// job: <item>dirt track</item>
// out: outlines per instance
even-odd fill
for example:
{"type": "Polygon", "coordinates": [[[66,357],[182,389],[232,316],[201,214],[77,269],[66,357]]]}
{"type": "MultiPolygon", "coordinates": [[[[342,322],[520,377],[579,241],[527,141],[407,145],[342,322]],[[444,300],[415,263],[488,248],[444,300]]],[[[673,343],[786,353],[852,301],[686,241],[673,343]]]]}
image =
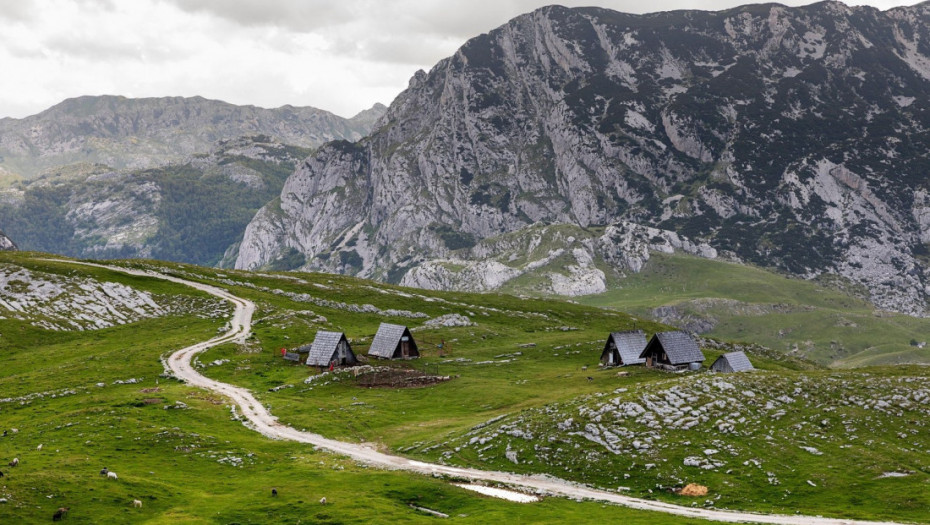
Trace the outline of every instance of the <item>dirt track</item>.
{"type": "Polygon", "coordinates": [[[303,432],[279,423],[247,389],[212,380],[203,376],[192,367],[191,361],[194,356],[216,345],[245,339],[250,333],[254,304],[217,287],[160,274],[111,266],[81,263],[130,274],[167,280],[192,287],[231,302],[235,307],[229,331],[217,337],[174,352],[167,362],[175,376],[189,384],[222,394],[237,404],[249,427],[270,438],[297,441],[350,457],[362,463],[383,468],[410,471],[429,475],[438,474],[473,480],[507,484],[516,487],[579,499],[602,501],[642,510],[661,512],[680,516],[725,522],[797,525],[899,525],[892,522],[879,522],[790,515],[767,515],[744,512],[685,507],[661,502],[641,499],[589,488],[556,478],[544,476],[530,476],[494,471],[487,471],[426,463],[382,453],[366,445],[341,442],[308,432],[303,432]]]}

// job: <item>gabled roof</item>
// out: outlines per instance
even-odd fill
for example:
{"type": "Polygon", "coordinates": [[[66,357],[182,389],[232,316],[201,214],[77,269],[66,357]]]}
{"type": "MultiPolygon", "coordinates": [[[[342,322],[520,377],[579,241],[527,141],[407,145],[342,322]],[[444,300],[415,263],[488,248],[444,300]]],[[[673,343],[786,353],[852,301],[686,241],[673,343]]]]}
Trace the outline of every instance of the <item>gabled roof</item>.
{"type": "Polygon", "coordinates": [[[373,356],[390,359],[393,357],[394,353],[404,334],[407,330],[406,326],[385,323],[381,323],[369,349],[368,354],[373,356]]]}
{"type": "Polygon", "coordinates": [[[645,358],[648,350],[653,347],[656,340],[661,345],[668,357],[669,361],[672,365],[677,365],[695,362],[703,362],[705,358],[699,347],[689,335],[683,332],[677,331],[657,332],[653,338],[639,356],[645,358]]]}
{"type": "Polygon", "coordinates": [[[644,332],[640,330],[632,331],[612,332],[608,339],[612,338],[619,353],[621,363],[625,365],[640,364],[645,363],[645,358],[640,356],[646,346],[646,340],[644,332]]]}
{"type": "Polygon", "coordinates": [[[717,359],[711,367],[713,369],[717,369],[719,363],[726,363],[733,372],[748,371],[755,370],[745,353],[741,351],[725,353],[717,359]]]}
{"type": "Polygon", "coordinates": [[[312,344],[306,364],[310,366],[329,366],[338,345],[342,339],[346,339],[344,333],[340,332],[321,331],[317,332],[315,340],[312,344]]]}

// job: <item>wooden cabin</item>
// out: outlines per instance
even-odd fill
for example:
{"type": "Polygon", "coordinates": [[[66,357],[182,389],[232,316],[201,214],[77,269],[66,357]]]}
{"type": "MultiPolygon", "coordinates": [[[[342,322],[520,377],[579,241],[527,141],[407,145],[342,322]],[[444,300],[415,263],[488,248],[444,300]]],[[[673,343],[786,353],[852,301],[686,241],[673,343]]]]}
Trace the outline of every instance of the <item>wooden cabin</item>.
{"type": "Polygon", "coordinates": [[[674,371],[688,369],[697,370],[705,360],[705,357],[696,343],[687,333],[676,331],[655,333],[640,355],[645,361],[645,365],[648,367],[674,371]]]}
{"type": "Polygon", "coordinates": [[[354,366],[358,364],[356,357],[352,350],[344,333],[340,332],[321,331],[317,332],[315,339],[310,348],[306,363],[309,366],[327,367],[331,366],[354,366]]]}
{"type": "Polygon", "coordinates": [[[386,323],[381,323],[368,352],[369,356],[385,359],[405,359],[418,358],[419,354],[417,345],[407,327],[405,326],[386,323]]]}
{"type": "Polygon", "coordinates": [[[634,331],[612,332],[608,337],[600,358],[601,364],[606,367],[617,366],[624,366],[644,363],[646,359],[639,357],[646,345],[645,333],[641,330],[634,331]]]}
{"type": "Polygon", "coordinates": [[[737,351],[724,354],[714,361],[709,370],[718,372],[727,373],[751,371],[755,369],[743,351],[737,351]]]}

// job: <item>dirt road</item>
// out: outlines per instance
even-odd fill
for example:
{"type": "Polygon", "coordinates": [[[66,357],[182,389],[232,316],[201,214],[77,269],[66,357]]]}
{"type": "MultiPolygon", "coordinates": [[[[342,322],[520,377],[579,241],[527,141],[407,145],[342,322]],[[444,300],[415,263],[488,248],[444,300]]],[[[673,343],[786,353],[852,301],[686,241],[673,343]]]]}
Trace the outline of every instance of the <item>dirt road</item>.
{"type": "Polygon", "coordinates": [[[892,522],[878,522],[793,515],[768,515],[744,512],[685,507],[661,502],[641,499],[589,488],[556,478],[543,476],[531,476],[495,471],[487,471],[426,463],[379,452],[363,444],[345,443],[283,425],[246,389],[206,378],[193,368],[191,361],[194,356],[213,346],[244,339],[249,335],[255,306],[252,302],[235,296],[217,287],[160,274],[111,266],[82,263],[129,274],[163,279],[192,287],[233,303],[235,307],[228,332],[217,337],[174,352],[167,362],[175,376],[191,385],[207,389],[228,397],[236,404],[247,421],[246,425],[269,438],[297,441],[350,457],[362,463],[383,468],[410,471],[429,475],[438,474],[486,482],[503,483],[516,487],[568,497],[607,502],[637,509],[660,512],[687,517],[734,523],[759,523],[789,525],[899,525],[892,522]]]}

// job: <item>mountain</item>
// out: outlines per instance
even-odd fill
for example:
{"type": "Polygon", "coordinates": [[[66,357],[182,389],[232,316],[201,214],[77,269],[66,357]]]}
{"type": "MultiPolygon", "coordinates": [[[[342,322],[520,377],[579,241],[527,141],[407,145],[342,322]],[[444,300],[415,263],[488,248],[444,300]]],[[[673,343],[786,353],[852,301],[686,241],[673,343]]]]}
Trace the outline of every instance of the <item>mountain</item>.
{"type": "Polygon", "coordinates": [[[518,275],[549,260],[524,257],[538,246],[536,230],[566,224],[589,231],[576,248],[563,253],[570,266],[608,271],[637,270],[621,262],[630,243],[650,249],[654,242],[664,246],[671,235],[711,256],[757,264],[805,278],[828,274],[867,288],[871,301],[882,307],[917,315],[927,313],[930,251],[930,156],[930,3],[884,11],[826,1],[796,9],[774,4],[746,6],[720,12],[680,11],[637,16],[596,8],[544,7],[472,39],[428,73],[419,71],[388,109],[372,135],[356,143],[337,141],[322,147],[286,181],[280,199],[264,207],[248,226],[235,264],[239,268],[257,268],[285,260],[292,265],[439,287],[495,256],[518,275]]]}
{"type": "Polygon", "coordinates": [[[228,248],[233,253],[245,227],[257,211],[279,193],[287,177],[312,150],[280,143],[261,135],[223,140],[214,145],[210,152],[193,155],[183,162],[144,170],[116,170],[97,164],[79,164],[49,170],[41,178],[0,191],[0,221],[23,249],[49,252],[85,258],[146,257],[209,265],[221,264],[228,248]]]}
{"type": "Polygon", "coordinates": [[[187,156],[209,150],[217,141],[249,135],[266,135],[279,142],[311,149],[334,139],[357,140],[366,134],[382,111],[380,104],[348,120],[317,108],[284,106],[274,109],[235,105],[215,100],[175,97],[134,99],[117,96],[85,96],[66,100],[39,114],[21,119],[0,118],[0,170],[32,178],[47,169],[78,163],[97,163],[120,169],[149,168],[182,161],[187,156]]]}

